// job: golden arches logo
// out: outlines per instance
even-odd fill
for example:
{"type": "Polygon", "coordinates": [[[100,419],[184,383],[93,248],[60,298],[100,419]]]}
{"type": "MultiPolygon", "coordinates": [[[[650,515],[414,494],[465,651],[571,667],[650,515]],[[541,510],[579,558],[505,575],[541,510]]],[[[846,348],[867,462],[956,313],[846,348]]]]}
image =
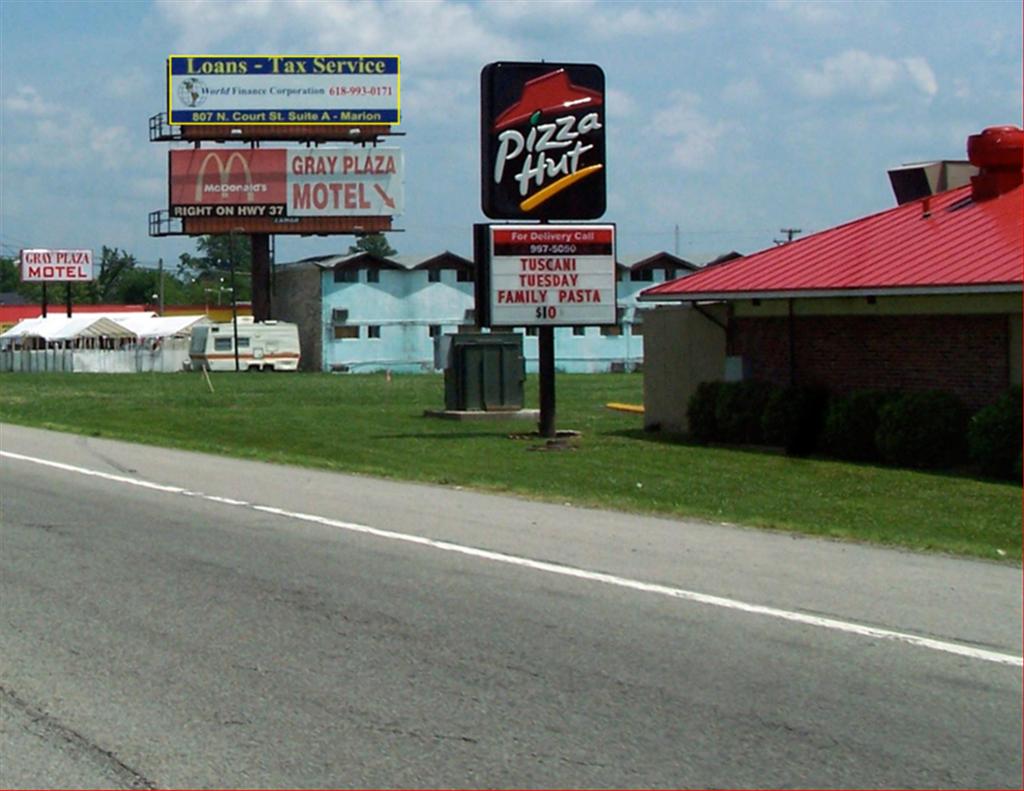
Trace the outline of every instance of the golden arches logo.
{"type": "Polygon", "coordinates": [[[245,178],[247,189],[244,189],[248,202],[255,202],[253,179],[249,163],[245,157],[239,152],[232,152],[227,158],[226,162],[222,162],[220,152],[209,152],[201,163],[196,177],[195,202],[201,203],[206,186],[205,181],[206,172],[212,160],[219,176],[219,187],[213,188],[218,192],[223,200],[228,200],[229,196],[228,183],[233,165],[237,161],[245,178]]]}

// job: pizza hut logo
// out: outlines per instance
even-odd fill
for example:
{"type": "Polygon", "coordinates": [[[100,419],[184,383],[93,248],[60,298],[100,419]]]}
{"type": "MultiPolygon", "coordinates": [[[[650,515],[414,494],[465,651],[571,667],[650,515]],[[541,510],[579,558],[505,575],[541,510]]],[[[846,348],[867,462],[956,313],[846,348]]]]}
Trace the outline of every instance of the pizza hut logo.
{"type": "Polygon", "coordinates": [[[482,74],[482,100],[483,210],[489,217],[503,219],[594,219],[605,211],[604,78],[599,67],[586,65],[497,63],[486,66],[482,74]]]}

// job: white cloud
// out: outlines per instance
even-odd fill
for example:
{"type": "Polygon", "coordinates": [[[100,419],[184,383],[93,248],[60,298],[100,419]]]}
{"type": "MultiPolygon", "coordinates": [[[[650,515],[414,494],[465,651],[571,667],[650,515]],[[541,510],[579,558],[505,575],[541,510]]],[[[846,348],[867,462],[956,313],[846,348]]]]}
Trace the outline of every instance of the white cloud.
{"type": "Polygon", "coordinates": [[[841,95],[865,98],[881,98],[898,92],[909,86],[929,98],[933,97],[938,91],[937,79],[926,59],[917,57],[897,59],[871,54],[862,50],[846,50],[840,54],[826,59],[819,68],[801,70],[796,79],[798,91],[813,99],[823,99],[841,95]]]}
{"type": "Polygon", "coordinates": [[[745,104],[762,101],[765,96],[764,88],[756,78],[745,78],[728,84],[722,89],[721,95],[723,100],[736,104],[745,104]]]}
{"type": "Polygon", "coordinates": [[[919,90],[929,97],[935,96],[938,91],[938,85],[936,77],[928,62],[923,58],[915,57],[913,58],[904,58],[902,62],[907,71],[919,90]]]}
{"type": "Polygon", "coordinates": [[[239,47],[248,55],[266,51],[292,54],[317,53],[347,53],[398,54],[406,61],[415,61],[418,72],[433,75],[449,70],[453,62],[466,61],[483,63],[497,56],[513,58],[522,55],[520,48],[510,39],[482,24],[482,16],[474,7],[442,0],[419,0],[415,2],[378,2],[347,0],[284,0],[274,3],[246,0],[160,0],[156,6],[166,25],[171,25],[178,52],[227,52],[239,47]],[[249,32],[256,30],[264,38],[254,43],[249,32]]]}
{"type": "Polygon", "coordinates": [[[620,89],[606,88],[605,95],[608,116],[617,121],[640,121],[636,116],[638,110],[638,104],[630,93],[620,89]]]}
{"type": "Polygon", "coordinates": [[[37,89],[32,86],[23,85],[18,87],[13,94],[4,98],[3,103],[4,110],[23,116],[38,117],[50,116],[59,112],[60,108],[58,104],[47,101],[42,97],[37,89]]]}
{"type": "Polygon", "coordinates": [[[654,113],[654,128],[669,141],[669,161],[685,169],[702,170],[711,167],[715,162],[721,140],[731,128],[731,123],[709,119],[700,109],[701,100],[699,96],[691,92],[675,91],[668,98],[666,108],[654,113]]]}
{"type": "Polygon", "coordinates": [[[402,80],[402,119],[414,119],[415,123],[436,123],[455,122],[461,125],[476,123],[479,103],[478,86],[474,79],[466,79],[418,77],[402,80]]]}
{"type": "Polygon", "coordinates": [[[784,14],[795,21],[811,25],[826,26],[834,25],[842,22],[844,17],[843,6],[833,0],[775,0],[768,5],[771,9],[784,14]]]}
{"type": "Polygon", "coordinates": [[[677,3],[660,3],[652,2],[630,5],[620,2],[598,2],[594,0],[557,0],[553,2],[540,2],[520,0],[492,0],[479,6],[480,13],[494,22],[515,28],[518,34],[540,38],[554,30],[570,33],[574,37],[592,38],[603,40],[611,38],[620,39],[625,36],[678,35],[706,26],[713,17],[713,10],[706,6],[693,6],[677,3]]]}
{"type": "Polygon", "coordinates": [[[4,111],[17,114],[5,118],[4,134],[8,152],[7,165],[42,170],[86,171],[96,168],[106,174],[130,171],[152,161],[152,151],[137,131],[122,125],[111,124],[109,119],[101,122],[92,110],[81,107],[65,108],[49,99],[33,87],[24,86],[3,101],[4,111]]]}

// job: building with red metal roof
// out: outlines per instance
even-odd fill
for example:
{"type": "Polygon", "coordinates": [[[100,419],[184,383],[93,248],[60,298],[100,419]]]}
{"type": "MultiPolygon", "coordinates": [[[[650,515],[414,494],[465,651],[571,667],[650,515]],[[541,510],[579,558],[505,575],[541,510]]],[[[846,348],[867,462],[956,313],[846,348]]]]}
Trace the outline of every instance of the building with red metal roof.
{"type": "Polygon", "coordinates": [[[818,233],[649,288],[638,297],[641,302],[686,304],[674,311],[655,310],[647,321],[645,404],[649,399],[647,422],[685,430],[685,404],[699,380],[753,378],[781,384],[815,384],[840,393],[860,388],[943,389],[954,393],[973,409],[991,402],[1010,385],[1021,383],[1021,329],[1024,193],[1024,132],[1015,127],[993,127],[968,139],[970,184],[935,193],[925,187],[922,197],[818,233]],[[699,349],[680,335],[693,332],[705,340],[699,349]],[[689,366],[679,382],[668,381],[682,366],[689,366]]]}

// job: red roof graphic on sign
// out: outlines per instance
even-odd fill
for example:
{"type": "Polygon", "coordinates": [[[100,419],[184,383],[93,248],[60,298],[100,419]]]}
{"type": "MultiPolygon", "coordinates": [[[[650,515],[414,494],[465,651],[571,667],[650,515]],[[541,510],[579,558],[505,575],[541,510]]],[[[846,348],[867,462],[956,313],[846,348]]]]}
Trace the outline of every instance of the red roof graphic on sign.
{"type": "Polygon", "coordinates": [[[583,107],[594,107],[602,105],[602,96],[600,92],[574,85],[570,81],[565,69],[559,69],[528,81],[524,85],[521,97],[518,102],[507,109],[495,120],[494,132],[519,124],[528,119],[537,111],[545,112],[573,110],[583,107]]]}

